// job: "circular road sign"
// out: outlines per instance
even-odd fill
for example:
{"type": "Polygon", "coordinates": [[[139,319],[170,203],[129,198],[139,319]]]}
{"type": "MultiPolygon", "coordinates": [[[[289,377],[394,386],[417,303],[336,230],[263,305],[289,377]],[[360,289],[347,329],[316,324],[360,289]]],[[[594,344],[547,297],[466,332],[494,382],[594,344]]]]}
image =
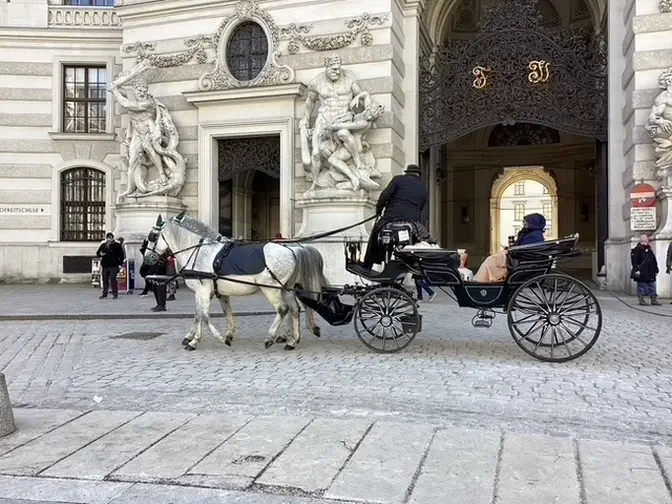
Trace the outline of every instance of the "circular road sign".
{"type": "Polygon", "coordinates": [[[647,184],[637,184],[632,191],[630,196],[634,207],[651,207],[655,205],[656,200],[655,193],[655,189],[651,185],[647,184]]]}

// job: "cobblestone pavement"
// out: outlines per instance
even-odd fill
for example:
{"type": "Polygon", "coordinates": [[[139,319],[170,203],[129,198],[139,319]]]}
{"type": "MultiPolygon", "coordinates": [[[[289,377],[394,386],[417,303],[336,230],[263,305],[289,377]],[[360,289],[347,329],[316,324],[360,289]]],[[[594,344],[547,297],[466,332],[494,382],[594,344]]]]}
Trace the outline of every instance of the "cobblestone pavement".
{"type": "MultiPolygon", "coordinates": [[[[132,493],[150,490],[135,483],[210,486],[244,492],[211,499],[216,502],[245,502],[251,492],[273,499],[285,493],[335,501],[406,502],[429,504],[435,496],[462,491],[467,497],[460,502],[528,502],[599,503],[670,502],[668,468],[672,469],[672,390],[671,319],[634,309],[607,293],[598,293],[605,314],[602,335],[594,349],[574,362],[556,365],[539,362],[524,354],[512,340],[502,316],[490,330],[476,330],[469,324],[473,311],[459,309],[446,300],[423,305],[423,331],[405,351],[391,355],[370,354],[350,329],[324,326],[319,340],[306,332],[296,352],[284,352],[279,344],[265,351],[262,344],[272,316],[238,318],[239,334],[230,349],[206,334],[197,352],[185,352],[179,343],[192,323],[186,319],[4,321],[0,335],[0,371],[5,372],[20,423],[28,425],[13,437],[25,443],[0,458],[0,473],[13,477],[0,482],[0,499],[19,499],[25,489],[50,484],[65,488],[75,483],[40,478],[65,478],[81,464],[83,478],[108,480],[109,503],[144,502],[132,493]],[[262,444],[261,454],[226,445],[236,431],[262,444]],[[114,468],[93,453],[94,465],[80,453],[100,439],[101,453],[116,453],[114,468]],[[151,416],[152,436],[134,438],[135,424],[143,432],[141,411],[151,416]],[[167,449],[179,464],[153,445],[178,429],[167,449]],[[550,480],[572,498],[554,500],[550,480]],[[246,468],[219,474],[222,463],[246,468]],[[55,435],[29,440],[63,424],[55,435]],[[144,332],[147,339],[127,339],[128,333],[144,332]],[[302,475],[316,473],[317,483],[301,480],[302,475]],[[345,450],[325,460],[339,442],[345,450]],[[623,500],[610,498],[610,492],[622,492],[623,500]],[[312,459],[321,469],[302,466],[312,459]],[[372,476],[379,472],[387,475],[380,482],[372,476]],[[145,461],[156,473],[145,474],[145,461]],[[166,411],[164,424],[154,418],[166,411]],[[61,449],[55,440],[68,439],[61,449]],[[401,468],[392,461],[407,460],[401,468]]],[[[64,502],[95,502],[83,498],[64,502]]]]}

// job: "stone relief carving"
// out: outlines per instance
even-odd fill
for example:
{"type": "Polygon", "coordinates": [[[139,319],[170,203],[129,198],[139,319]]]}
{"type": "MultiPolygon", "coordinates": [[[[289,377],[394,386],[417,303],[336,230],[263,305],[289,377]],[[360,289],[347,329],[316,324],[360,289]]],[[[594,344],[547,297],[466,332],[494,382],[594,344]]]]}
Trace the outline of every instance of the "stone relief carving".
{"type": "Polygon", "coordinates": [[[199,79],[199,87],[204,90],[220,90],[245,87],[266,86],[292,83],[296,75],[291,67],[279,63],[279,30],[272,17],[265,11],[259,8],[255,0],[242,0],[236,6],[234,14],[223,19],[215,34],[202,34],[185,40],[185,50],[173,54],[163,55],[151,54],[156,48],[154,43],[137,42],[123,46],[123,52],[136,54],[136,62],[147,60],[154,66],[160,68],[179,66],[186,64],[195,58],[199,64],[209,63],[207,48],[214,48],[215,56],[210,62],[214,64],[214,68],[199,79]],[[225,58],[228,39],[234,28],[244,21],[252,21],[258,23],[264,30],[268,39],[269,53],[266,63],[258,75],[250,81],[239,81],[232,75],[227,66],[225,58]]]}
{"type": "Polygon", "coordinates": [[[108,8],[95,9],[89,8],[85,9],[75,8],[64,6],[54,6],[50,5],[48,11],[48,26],[55,26],[60,27],[65,26],[101,28],[99,27],[114,28],[121,28],[121,21],[117,13],[108,8]]]}
{"type": "Polygon", "coordinates": [[[254,0],[243,0],[237,4],[235,12],[232,16],[224,19],[215,34],[211,36],[211,44],[216,50],[215,68],[201,77],[199,84],[203,90],[215,90],[242,87],[265,86],[290,83],[294,81],[294,70],[286,65],[281,65],[278,60],[280,54],[279,47],[279,31],[272,17],[265,11],[259,8],[254,0]],[[245,21],[253,21],[262,26],[269,40],[269,56],[264,67],[254,79],[242,82],[233,77],[226,64],[225,57],[227,40],[233,29],[240,23],[245,21]]]}
{"type": "Polygon", "coordinates": [[[667,13],[672,12],[672,0],[660,0],[659,4],[659,8],[662,13],[667,13]]]}
{"type": "Polygon", "coordinates": [[[127,189],[118,196],[118,204],[129,198],[139,198],[160,195],[177,197],[183,188],[186,177],[186,160],[176,151],[179,140],[178,132],[171,115],[165,105],[148,92],[148,83],[140,76],[153,66],[147,59],[137,64],[127,73],[122,74],[108,86],[108,90],[113,94],[122,107],[126,109],[130,119],[130,124],[125,133],[122,145],[122,155],[121,168],[126,170],[128,175],[127,189]],[[159,176],[153,180],[148,180],[149,169],[153,167],[159,176]],[[125,85],[132,82],[132,89],[125,85]]]}
{"type": "Polygon", "coordinates": [[[656,98],[652,107],[646,128],[653,140],[656,157],[656,161],[654,165],[657,171],[657,175],[663,180],[663,185],[667,187],[672,187],[672,67],[661,74],[658,81],[659,85],[663,90],[656,98]]]}
{"type": "Polygon", "coordinates": [[[362,46],[369,46],[373,43],[373,38],[369,30],[369,26],[382,25],[387,21],[389,15],[373,16],[368,13],[365,13],[360,16],[345,21],[346,27],[350,29],[348,32],[330,35],[314,36],[309,34],[313,26],[304,24],[298,25],[294,23],[280,30],[280,38],[283,40],[289,40],[288,51],[291,55],[299,53],[299,41],[307,48],[314,51],[328,51],[340,49],[351,45],[359,35],[362,46]]]}
{"type": "Polygon", "coordinates": [[[325,58],[325,71],[313,79],[309,85],[305,111],[299,125],[300,131],[302,162],[305,168],[307,180],[312,182],[309,191],[317,189],[376,190],[381,187],[374,179],[381,176],[376,167],[376,160],[366,139],[367,134],[376,124],[384,112],[384,107],[372,101],[368,93],[361,90],[356,78],[352,72],[343,68],[339,56],[325,58]],[[310,127],[311,117],[319,101],[313,126],[310,127]]]}

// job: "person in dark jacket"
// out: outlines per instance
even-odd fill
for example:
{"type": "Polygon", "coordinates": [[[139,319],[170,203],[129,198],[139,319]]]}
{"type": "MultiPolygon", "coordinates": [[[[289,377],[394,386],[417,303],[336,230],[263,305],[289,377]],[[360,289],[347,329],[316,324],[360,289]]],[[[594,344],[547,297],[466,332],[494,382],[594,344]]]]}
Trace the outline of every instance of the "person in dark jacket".
{"type": "Polygon", "coordinates": [[[421,170],[418,165],[412,164],[407,166],[405,173],[394,177],[380,195],[376,207],[376,212],[379,218],[372,230],[369,240],[363,266],[369,268],[376,264],[383,262],[385,257],[385,251],[378,242],[378,234],[385,224],[396,221],[412,221],[416,228],[416,240],[421,241],[427,241],[433,243],[429,234],[421,222],[421,214],[428,200],[428,193],[425,185],[420,178],[421,170]]]}
{"type": "MultiPolygon", "coordinates": [[[[144,288],[140,295],[142,297],[147,296],[151,285],[146,279],[147,275],[151,274],[151,267],[143,261],[139,271],[140,276],[145,280],[144,288]]],[[[139,251],[143,258],[146,251],[148,247],[148,241],[146,238],[142,243],[139,251]]]]}
{"type": "Polygon", "coordinates": [[[656,283],[656,279],[659,269],[655,255],[650,246],[648,235],[641,235],[639,243],[631,251],[631,262],[632,268],[631,277],[637,284],[637,294],[640,305],[646,306],[645,296],[649,296],[652,305],[659,306],[661,303],[657,300],[656,283]]]}
{"type": "MultiPolygon", "coordinates": [[[[477,273],[473,278],[473,282],[486,283],[494,283],[504,281],[508,273],[507,260],[508,249],[503,249],[488,257],[481,265],[477,273]]],[[[544,235],[544,231],[546,224],[546,220],[544,216],[537,213],[525,215],[523,219],[524,225],[512,245],[513,246],[531,245],[545,241],[544,235]]]]}
{"type": "MultiPolygon", "coordinates": [[[[152,288],[157,305],[150,310],[157,312],[166,311],[167,291],[167,284],[164,282],[152,282],[152,288]]],[[[151,274],[158,275],[167,275],[167,259],[163,255],[151,269],[151,274]]]]}
{"type": "Polygon", "coordinates": [[[108,290],[111,283],[112,292],[114,300],[118,298],[118,289],[117,276],[119,272],[119,268],[124,259],[124,253],[122,247],[114,238],[113,233],[107,233],[105,242],[101,244],[96,253],[97,257],[101,258],[102,278],[103,283],[102,294],[99,298],[102,299],[107,298],[108,290]]]}
{"type": "Polygon", "coordinates": [[[519,232],[514,243],[514,246],[527,245],[542,242],[545,240],[544,236],[544,232],[546,224],[546,220],[544,216],[538,213],[525,215],[523,219],[524,223],[523,227],[519,232]]]}

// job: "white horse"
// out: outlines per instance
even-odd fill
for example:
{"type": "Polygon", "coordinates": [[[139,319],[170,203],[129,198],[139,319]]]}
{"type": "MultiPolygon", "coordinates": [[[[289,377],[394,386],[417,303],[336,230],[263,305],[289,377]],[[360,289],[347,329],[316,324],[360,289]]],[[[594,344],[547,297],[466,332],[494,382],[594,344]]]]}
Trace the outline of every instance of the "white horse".
{"type": "MultiPolygon", "coordinates": [[[[284,245],[268,241],[263,247],[265,267],[260,273],[245,275],[225,275],[231,281],[218,278],[213,266],[214,260],[223,247],[230,245],[231,240],[222,236],[201,222],[186,216],[184,212],[165,222],[160,215],[148,238],[148,246],[144,256],[145,262],[150,265],[154,264],[164,255],[174,255],[177,271],[182,272],[187,287],[195,293],[195,324],[182,342],[187,350],[194,350],[201,339],[203,326],[207,325],[213,335],[222,342],[230,346],[236,334],[236,326],[229,298],[233,296],[247,296],[261,290],[275,309],[276,315],[265,340],[265,347],[269,348],[274,342],[286,342],[285,350],[293,350],[300,341],[300,309],[295,295],[289,290],[299,282],[304,290],[319,293],[328,283],[323,274],[323,259],[315,248],[296,245],[284,245]],[[214,295],[218,297],[228,322],[228,330],[224,338],[210,321],[210,303],[214,295]],[[291,313],[292,329],[287,336],[275,336],[287,313],[291,313]]],[[[305,306],[308,329],[316,336],[320,337],[320,328],[316,325],[314,312],[305,306]]]]}

